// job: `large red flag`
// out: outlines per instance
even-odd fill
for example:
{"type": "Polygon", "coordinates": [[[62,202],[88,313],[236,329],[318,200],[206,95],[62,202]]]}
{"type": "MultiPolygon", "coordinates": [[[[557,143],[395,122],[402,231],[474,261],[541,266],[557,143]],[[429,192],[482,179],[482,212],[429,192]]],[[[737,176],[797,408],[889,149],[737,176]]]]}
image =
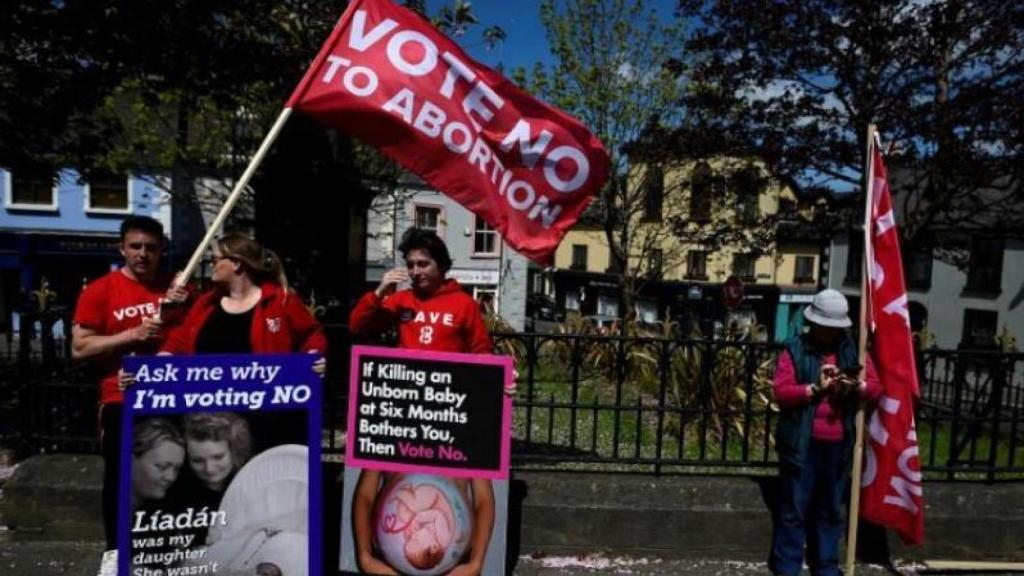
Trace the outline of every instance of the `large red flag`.
{"type": "Polygon", "coordinates": [[[415,13],[385,0],[353,0],[287,105],[368,142],[496,228],[511,246],[533,260],[549,264],[560,240],[608,177],[608,157],[599,140],[574,118],[529,96],[497,73],[469,58],[459,47],[415,13]]]}
{"type": "Polygon", "coordinates": [[[894,529],[906,543],[921,544],[924,538],[923,503],[920,466],[914,418],[914,401],[918,394],[918,386],[903,269],[886,168],[878,147],[873,145],[873,176],[871,184],[871,215],[865,254],[867,259],[873,332],[872,351],[884,393],[870,421],[864,474],[862,478],[861,515],[868,520],[894,529]]]}

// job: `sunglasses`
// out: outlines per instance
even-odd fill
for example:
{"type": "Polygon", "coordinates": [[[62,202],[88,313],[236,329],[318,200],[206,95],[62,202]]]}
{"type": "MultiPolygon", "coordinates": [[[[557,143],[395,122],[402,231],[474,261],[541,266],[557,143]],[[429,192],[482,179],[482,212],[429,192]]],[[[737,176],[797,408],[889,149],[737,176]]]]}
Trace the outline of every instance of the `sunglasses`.
{"type": "Polygon", "coordinates": [[[208,257],[208,261],[212,264],[217,264],[221,260],[227,260],[236,261],[235,257],[219,255],[212,255],[208,257]]]}

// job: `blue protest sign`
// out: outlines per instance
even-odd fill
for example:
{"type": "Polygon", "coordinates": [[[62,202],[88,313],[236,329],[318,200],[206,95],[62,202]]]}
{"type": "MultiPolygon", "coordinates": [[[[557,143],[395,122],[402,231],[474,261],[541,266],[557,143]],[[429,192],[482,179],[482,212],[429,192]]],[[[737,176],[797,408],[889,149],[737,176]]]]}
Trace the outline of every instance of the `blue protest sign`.
{"type": "Polygon", "coordinates": [[[124,359],[124,370],[134,375],[135,383],[125,393],[121,460],[118,576],[170,576],[254,574],[321,574],[321,489],[320,485],[321,381],[313,370],[314,354],[228,355],[133,357],[124,359]]]}

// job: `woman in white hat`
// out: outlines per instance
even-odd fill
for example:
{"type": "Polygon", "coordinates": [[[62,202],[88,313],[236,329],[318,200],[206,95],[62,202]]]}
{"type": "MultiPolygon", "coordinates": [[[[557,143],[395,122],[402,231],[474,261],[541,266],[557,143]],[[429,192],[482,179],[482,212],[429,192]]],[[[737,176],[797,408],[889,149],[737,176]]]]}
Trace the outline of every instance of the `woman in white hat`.
{"type": "Polygon", "coordinates": [[[882,390],[869,357],[864,380],[859,380],[858,350],[848,330],[851,325],[846,298],[839,291],[828,289],[816,294],[811,305],[803,311],[810,330],[789,340],[779,357],[774,379],[775,398],[781,410],[776,433],[776,446],[780,461],[781,490],[776,509],[769,567],[775,575],[796,576],[801,572],[805,551],[811,573],[816,576],[839,576],[839,543],[843,533],[842,505],[846,495],[854,438],[854,420],[857,398],[875,403],[882,390]]]}

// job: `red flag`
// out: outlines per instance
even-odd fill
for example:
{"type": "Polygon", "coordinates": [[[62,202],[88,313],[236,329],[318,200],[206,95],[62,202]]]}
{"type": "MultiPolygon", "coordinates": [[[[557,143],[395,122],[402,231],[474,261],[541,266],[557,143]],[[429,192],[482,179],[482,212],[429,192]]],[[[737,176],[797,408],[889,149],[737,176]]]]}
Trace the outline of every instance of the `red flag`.
{"type": "Polygon", "coordinates": [[[907,299],[899,243],[886,170],[878,146],[873,146],[873,176],[871,184],[871,216],[865,253],[869,271],[868,277],[873,331],[873,357],[884,392],[870,420],[861,495],[861,515],[868,520],[894,529],[906,543],[921,544],[924,538],[923,503],[920,466],[914,418],[914,401],[918,394],[918,388],[907,299]]]}
{"type": "Polygon", "coordinates": [[[558,243],[608,177],[608,157],[599,140],[574,118],[529,96],[499,74],[478,63],[418,15],[387,0],[354,0],[286,105],[363,139],[495,227],[512,247],[535,261],[549,264],[558,243]]]}

